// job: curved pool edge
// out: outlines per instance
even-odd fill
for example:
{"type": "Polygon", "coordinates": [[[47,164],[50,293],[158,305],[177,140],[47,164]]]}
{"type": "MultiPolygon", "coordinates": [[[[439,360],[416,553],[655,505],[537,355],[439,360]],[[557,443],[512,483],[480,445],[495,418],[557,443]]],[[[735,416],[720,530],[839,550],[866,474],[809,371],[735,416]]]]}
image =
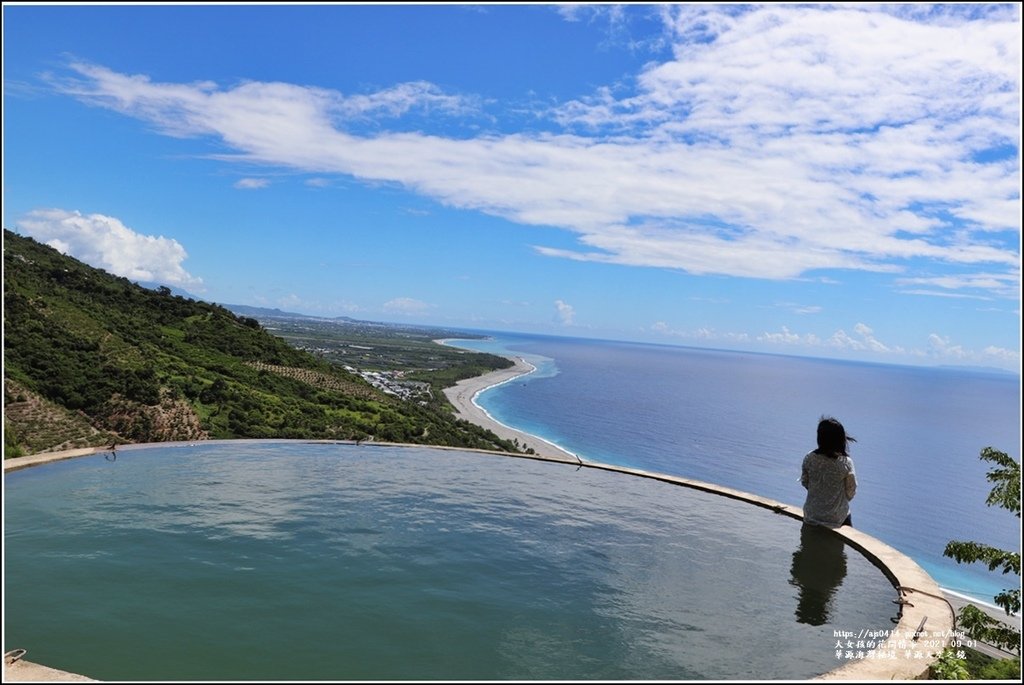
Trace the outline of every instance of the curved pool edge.
{"type": "Polygon", "coordinates": [[[54,452],[47,452],[19,457],[4,458],[4,473],[44,464],[85,456],[107,451],[105,448],[90,447],[54,452]]]}
{"type": "Polygon", "coordinates": [[[24,660],[19,660],[9,664],[5,660],[4,667],[3,682],[98,682],[92,678],[52,668],[24,660]]]}
{"type": "MultiPolygon", "coordinates": [[[[844,526],[833,531],[881,570],[900,595],[901,612],[899,621],[873,649],[860,652],[861,656],[847,660],[843,665],[814,678],[814,680],[914,680],[926,677],[930,666],[952,639],[955,622],[954,611],[939,587],[926,571],[906,555],[876,538],[849,526],[844,526]]],[[[801,508],[735,489],[702,481],[622,466],[586,461],[467,448],[384,442],[363,442],[367,446],[427,448],[567,464],[652,479],[742,501],[802,521],[803,515],[801,508]]],[[[4,459],[4,473],[49,463],[111,451],[105,447],[70,450],[4,459]]],[[[353,441],[290,439],[271,440],[255,439],[251,440],[209,440],[200,444],[285,442],[312,444],[357,444],[353,441]]],[[[194,446],[201,443],[191,441],[123,445],[122,451],[157,447],[194,446]]],[[[4,682],[24,682],[35,679],[26,671],[21,679],[5,662],[4,682]]],[[[91,680],[83,675],[64,674],[75,680],[91,680]]],[[[56,673],[66,673],[35,664],[25,664],[56,673]]],[[[837,636],[838,643],[857,637],[837,636]]]]}
{"type": "MultiPolygon", "coordinates": [[[[930,666],[952,639],[955,622],[954,609],[943,596],[941,589],[928,573],[909,557],[875,537],[849,526],[843,526],[833,531],[882,571],[899,593],[902,607],[899,621],[887,634],[884,641],[871,650],[863,650],[863,657],[849,660],[841,666],[818,676],[813,680],[914,680],[926,677],[930,666]],[[889,652],[894,652],[894,658],[882,657],[889,652]]],[[[801,508],[735,489],[706,482],[621,466],[585,461],[584,466],[649,478],[739,500],[803,521],[803,513],[801,508]]],[[[846,639],[863,640],[864,636],[836,636],[845,646],[846,639]]]]}

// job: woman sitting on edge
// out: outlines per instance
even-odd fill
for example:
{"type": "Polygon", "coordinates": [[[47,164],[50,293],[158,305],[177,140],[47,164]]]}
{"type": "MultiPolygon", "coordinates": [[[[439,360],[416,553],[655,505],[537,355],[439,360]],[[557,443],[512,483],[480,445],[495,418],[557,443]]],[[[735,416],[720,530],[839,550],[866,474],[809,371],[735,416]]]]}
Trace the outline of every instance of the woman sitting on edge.
{"type": "Polygon", "coordinates": [[[857,441],[852,437],[847,436],[844,428],[839,421],[831,417],[822,417],[817,428],[817,449],[807,454],[802,463],[801,483],[808,490],[803,510],[805,523],[833,528],[853,524],[848,505],[855,495],[857,485],[853,463],[847,452],[848,443],[857,441]]]}

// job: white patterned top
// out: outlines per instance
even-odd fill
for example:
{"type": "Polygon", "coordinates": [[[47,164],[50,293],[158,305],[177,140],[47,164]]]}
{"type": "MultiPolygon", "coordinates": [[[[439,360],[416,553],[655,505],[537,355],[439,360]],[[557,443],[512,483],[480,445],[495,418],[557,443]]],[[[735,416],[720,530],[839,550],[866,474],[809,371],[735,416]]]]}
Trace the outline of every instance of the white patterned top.
{"type": "Polygon", "coordinates": [[[813,451],[805,456],[802,465],[801,483],[808,490],[803,510],[805,522],[834,528],[841,526],[849,514],[849,502],[855,496],[857,484],[852,460],[847,456],[829,457],[813,451]]]}

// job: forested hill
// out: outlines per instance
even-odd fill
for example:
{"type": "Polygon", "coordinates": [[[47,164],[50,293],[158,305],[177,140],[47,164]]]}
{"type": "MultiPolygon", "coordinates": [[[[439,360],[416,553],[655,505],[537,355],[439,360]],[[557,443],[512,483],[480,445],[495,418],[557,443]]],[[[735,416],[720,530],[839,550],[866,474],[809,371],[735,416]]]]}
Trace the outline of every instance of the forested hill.
{"type": "Polygon", "coordinates": [[[440,409],[403,401],[379,391],[361,379],[266,332],[254,318],[239,317],[219,306],[174,295],[167,289],[150,290],[82,263],[35,241],[4,229],[4,456],[120,442],[146,442],[227,438],[370,439],[427,444],[514,450],[514,446],[467,422],[455,420],[440,409]]]}

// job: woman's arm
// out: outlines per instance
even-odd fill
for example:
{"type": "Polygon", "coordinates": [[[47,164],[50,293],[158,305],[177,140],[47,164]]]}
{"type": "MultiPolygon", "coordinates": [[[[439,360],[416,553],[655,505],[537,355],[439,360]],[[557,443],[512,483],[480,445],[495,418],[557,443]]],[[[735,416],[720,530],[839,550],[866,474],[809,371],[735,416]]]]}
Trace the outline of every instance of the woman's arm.
{"type": "Polygon", "coordinates": [[[851,470],[844,479],[844,483],[847,500],[852,500],[856,494],[857,486],[857,482],[855,474],[851,465],[851,470]]]}

